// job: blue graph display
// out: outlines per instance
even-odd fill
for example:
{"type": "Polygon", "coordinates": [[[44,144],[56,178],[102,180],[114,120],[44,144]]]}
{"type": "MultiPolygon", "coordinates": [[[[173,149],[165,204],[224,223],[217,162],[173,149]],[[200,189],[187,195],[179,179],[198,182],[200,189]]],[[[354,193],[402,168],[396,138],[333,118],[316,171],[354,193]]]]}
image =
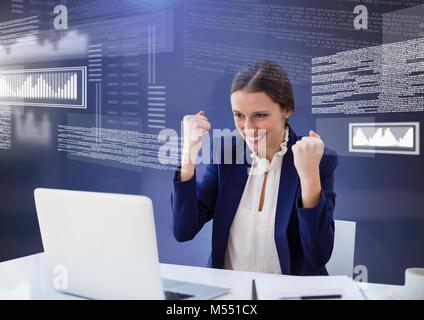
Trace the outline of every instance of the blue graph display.
{"type": "Polygon", "coordinates": [[[56,68],[34,69],[14,70],[0,71],[0,104],[11,105],[73,108],[86,108],[87,95],[86,82],[86,67],[69,67],[65,68],[56,68]]]}

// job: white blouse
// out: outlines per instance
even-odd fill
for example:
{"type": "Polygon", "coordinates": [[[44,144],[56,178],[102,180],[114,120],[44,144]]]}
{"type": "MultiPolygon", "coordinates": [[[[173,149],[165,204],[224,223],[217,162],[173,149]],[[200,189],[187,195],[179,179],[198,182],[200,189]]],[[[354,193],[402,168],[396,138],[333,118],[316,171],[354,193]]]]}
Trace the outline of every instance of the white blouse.
{"type": "Polygon", "coordinates": [[[280,178],[283,157],[287,151],[288,133],[288,129],[286,129],[285,139],[281,145],[281,151],[277,152],[273,157],[271,163],[265,158],[261,158],[254,152],[250,155],[253,159],[247,182],[231,227],[224,262],[224,268],[229,269],[243,271],[260,272],[282,274],[274,237],[275,214],[276,210],[280,178]],[[264,188],[263,205],[260,211],[260,202],[262,188],[264,188]]]}

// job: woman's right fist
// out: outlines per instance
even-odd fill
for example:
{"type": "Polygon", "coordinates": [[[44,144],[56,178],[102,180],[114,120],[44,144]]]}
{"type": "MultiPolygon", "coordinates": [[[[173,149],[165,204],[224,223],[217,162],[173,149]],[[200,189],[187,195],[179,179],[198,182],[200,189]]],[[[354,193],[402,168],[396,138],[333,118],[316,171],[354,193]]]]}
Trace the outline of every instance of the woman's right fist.
{"type": "Polygon", "coordinates": [[[184,116],[183,121],[183,140],[182,163],[184,165],[194,165],[196,161],[197,155],[202,146],[202,136],[206,133],[211,129],[211,125],[208,120],[203,111],[201,111],[195,115],[188,115],[184,116]]]}

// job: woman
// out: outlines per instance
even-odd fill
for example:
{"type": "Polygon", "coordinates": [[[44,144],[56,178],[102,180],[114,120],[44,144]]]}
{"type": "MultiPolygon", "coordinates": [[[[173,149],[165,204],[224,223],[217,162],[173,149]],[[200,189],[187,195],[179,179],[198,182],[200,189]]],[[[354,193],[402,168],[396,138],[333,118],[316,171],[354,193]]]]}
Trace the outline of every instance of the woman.
{"type": "Polygon", "coordinates": [[[269,61],[264,61],[239,72],[233,80],[231,91],[231,104],[236,128],[251,151],[252,164],[209,164],[200,183],[196,183],[195,164],[196,156],[202,144],[200,136],[210,130],[211,126],[204,112],[184,117],[184,138],[181,170],[175,175],[172,202],[174,223],[173,230],[177,241],[191,240],[209,220],[213,219],[212,252],[209,261],[210,267],[257,272],[299,275],[320,275],[327,274],[325,266],[331,256],[334,238],[334,226],[333,213],[336,195],[333,191],[333,176],[337,161],[337,156],[324,148],[324,143],[312,129],[306,137],[298,137],[287,122],[294,110],[294,100],[291,85],[286,73],[279,65],[269,61]]]}

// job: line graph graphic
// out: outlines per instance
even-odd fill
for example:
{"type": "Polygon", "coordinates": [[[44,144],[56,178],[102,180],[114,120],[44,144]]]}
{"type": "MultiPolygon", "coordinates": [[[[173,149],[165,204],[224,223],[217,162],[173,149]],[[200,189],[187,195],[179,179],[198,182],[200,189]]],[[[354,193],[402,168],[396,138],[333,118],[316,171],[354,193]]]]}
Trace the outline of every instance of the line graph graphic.
{"type": "Polygon", "coordinates": [[[27,69],[19,70],[0,70],[0,104],[7,105],[31,106],[46,107],[79,108],[86,108],[87,104],[87,72],[86,67],[63,67],[61,68],[27,69]]]}
{"type": "Polygon", "coordinates": [[[349,152],[355,152],[377,153],[398,154],[406,154],[419,155],[419,122],[399,122],[395,123],[349,123],[349,152]]]}

